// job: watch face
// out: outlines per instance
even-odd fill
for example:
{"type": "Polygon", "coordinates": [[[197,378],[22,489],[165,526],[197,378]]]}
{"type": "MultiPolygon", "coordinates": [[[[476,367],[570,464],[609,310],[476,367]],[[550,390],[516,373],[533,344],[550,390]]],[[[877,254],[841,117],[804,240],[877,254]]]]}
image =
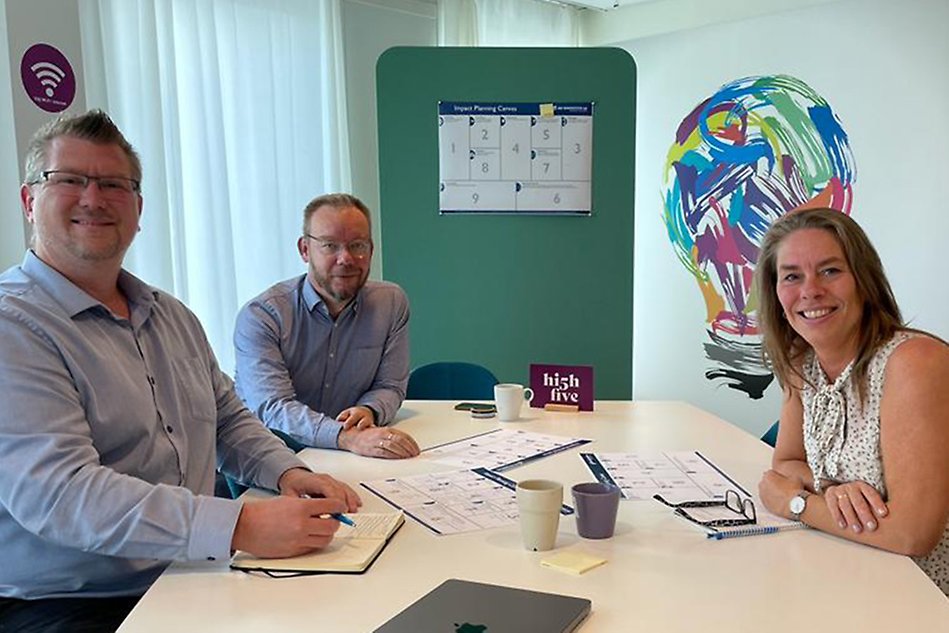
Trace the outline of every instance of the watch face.
{"type": "Polygon", "coordinates": [[[805,508],[806,501],[802,496],[796,496],[791,499],[789,504],[791,512],[795,514],[800,514],[805,508]]]}

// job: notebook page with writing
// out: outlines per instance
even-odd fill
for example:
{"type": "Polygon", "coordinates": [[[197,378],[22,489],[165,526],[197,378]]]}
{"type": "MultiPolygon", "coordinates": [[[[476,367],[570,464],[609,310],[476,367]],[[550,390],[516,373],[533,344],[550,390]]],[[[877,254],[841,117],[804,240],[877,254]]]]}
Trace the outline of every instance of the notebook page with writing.
{"type": "Polygon", "coordinates": [[[328,547],[306,555],[290,558],[268,559],[254,557],[244,552],[238,552],[231,561],[231,568],[247,571],[283,572],[298,573],[360,573],[369,567],[404,521],[404,516],[402,512],[396,513],[361,513],[350,515],[357,526],[352,527],[342,524],[328,547]]]}

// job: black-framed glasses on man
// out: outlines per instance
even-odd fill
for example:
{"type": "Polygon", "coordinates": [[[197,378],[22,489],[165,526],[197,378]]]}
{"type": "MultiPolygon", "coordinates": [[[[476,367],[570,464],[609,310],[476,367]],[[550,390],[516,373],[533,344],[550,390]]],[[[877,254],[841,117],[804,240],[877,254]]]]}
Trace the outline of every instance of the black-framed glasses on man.
{"type": "Polygon", "coordinates": [[[710,528],[748,525],[757,524],[757,519],[755,505],[751,498],[743,497],[736,490],[728,489],[723,500],[688,501],[676,503],[669,502],[659,494],[654,495],[654,499],[675,510],[675,513],[701,526],[710,528]],[[687,509],[715,508],[716,507],[723,507],[743,518],[724,518],[706,519],[690,514],[687,509]]]}
{"type": "Polygon", "coordinates": [[[372,244],[370,240],[359,239],[351,241],[347,243],[337,242],[314,236],[308,233],[304,233],[304,236],[316,242],[317,248],[320,254],[328,257],[333,256],[338,256],[340,252],[344,249],[350,253],[355,258],[364,258],[371,252],[372,244]]]}
{"type": "Polygon", "coordinates": [[[39,179],[29,182],[30,185],[41,184],[46,184],[62,191],[78,194],[86,189],[91,182],[95,182],[101,193],[105,195],[123,196],[140,191],[140,181],[134,179],[117,176],[96,176],[61,170],[48,170],[41,172],[39,179]]]}

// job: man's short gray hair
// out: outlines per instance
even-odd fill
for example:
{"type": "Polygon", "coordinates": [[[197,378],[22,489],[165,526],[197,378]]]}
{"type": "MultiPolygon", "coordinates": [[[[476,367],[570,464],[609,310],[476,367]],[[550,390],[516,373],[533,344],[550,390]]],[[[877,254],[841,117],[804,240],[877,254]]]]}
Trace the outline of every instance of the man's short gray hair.
{"type": "Polygon", "coordinates": [[[309,230],[309,226],[310,218],[316,210],[322,207],[327,206],[337,210],[353,207],[357,209],[365,216],[371,232],[371,218],[369,209],[361,200],[351,194],[343,193],[331,193],[319,196],[310,201],[306,206],[304,210],[303,225],[303,233],[306,234],[309,230]]]}

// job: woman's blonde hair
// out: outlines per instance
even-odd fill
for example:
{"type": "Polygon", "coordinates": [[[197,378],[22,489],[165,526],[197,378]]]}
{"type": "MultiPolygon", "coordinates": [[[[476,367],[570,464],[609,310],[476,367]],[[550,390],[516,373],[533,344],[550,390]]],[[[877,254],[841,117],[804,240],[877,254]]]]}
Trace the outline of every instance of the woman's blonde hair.
{"type": "Polygon", "coordinates": [[[818,229],[828,231],[839,244],[855,282],[858,298],[863,302],[858,341],[858,350],[852,374],[862,400],[869,363],[875,352],[898,331],[906,329],[901,314],[877,252],[864,232],[854,220],[842,212],[828,208],[798,210],[781,217],[773,223],[763,239],[755,273],[755,287],[759,302],[758,314],[766,361],[783,387],[787,388],[792,377],[804,380],[800,367],[803,356],[811,346],[789,325],[777,296],[777,253],[784,239],[796,231],[804,229],[818,229]]]}

